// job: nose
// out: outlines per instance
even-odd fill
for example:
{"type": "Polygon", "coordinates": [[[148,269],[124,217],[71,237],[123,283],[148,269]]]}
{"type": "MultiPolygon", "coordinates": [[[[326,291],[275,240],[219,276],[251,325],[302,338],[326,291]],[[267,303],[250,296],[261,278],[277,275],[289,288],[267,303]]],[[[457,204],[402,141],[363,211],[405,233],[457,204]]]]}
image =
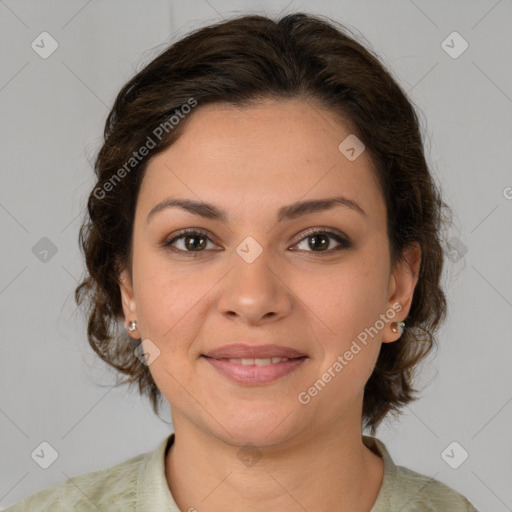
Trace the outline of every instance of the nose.
{"type": "Polygon", "coordinates": [[[224,316],[247,324],[256,325],[267,322],[274,322],[290,314],[293,302],[293,294],[282,272],[270,262],[265,249],[256,260],[249,263],[237,255],[235,259],[233,268],[221,283],[221,289],[217,307],[224,316]]]}

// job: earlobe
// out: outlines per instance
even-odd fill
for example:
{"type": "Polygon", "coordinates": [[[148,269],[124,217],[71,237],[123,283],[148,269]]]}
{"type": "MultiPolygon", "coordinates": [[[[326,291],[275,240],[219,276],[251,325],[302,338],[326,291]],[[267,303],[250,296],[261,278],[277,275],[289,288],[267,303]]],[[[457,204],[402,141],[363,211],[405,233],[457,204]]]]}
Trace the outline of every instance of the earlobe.
{"type": "Polygon", "coordinates": [[[421,258],[421,248],[416,242],[404,250],[404,257],[402,262],[398,263],[392,275],[389,290],[388,307],[397,312],[397,304],[399,304],[400,308],[392,322],[389,323],[384,333],[382,342],[393,342],[400,338],[403,332],[404,324],[399,323],[405,320],[410,310],[415,288],[418,281],[421,258]]]}
{"type": "Polygon", "coordinates": [[[393,284],[393,292],[390,293],[389,302],[390,307],[397,302],[401,304],[403,308],[407,308],[407,311],[401,312],[404,316],[408,313],[419,275],[419,271],[421,260],[421,251],[418,243],[416,243],[404,250],[404,254],[403,261],[397,264],[392,276],[393,284]]]}

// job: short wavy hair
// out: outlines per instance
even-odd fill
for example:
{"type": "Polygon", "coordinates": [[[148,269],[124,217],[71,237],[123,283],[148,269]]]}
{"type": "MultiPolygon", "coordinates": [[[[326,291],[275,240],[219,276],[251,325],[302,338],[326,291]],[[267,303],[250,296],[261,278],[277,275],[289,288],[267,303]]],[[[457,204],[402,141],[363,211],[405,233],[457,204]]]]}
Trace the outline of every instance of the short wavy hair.
{"type": "Polygon", "coordinates": [[[88,198],[86,216],[80,229],[79,240],[88,271],[75,290],[76,303],[86,309],[88,342],[99,357],[128,379],[117,380],[116,384],[138,384],[140,396],[147,395],[157,416],[162,396],[148,369],[134,354],[134,342],[122,327],[124,321],[119,284],[120,271],[125,268],[132,277],[132,240],[135,206],[148,160],[174,143],[186,127],[193,112],[171,127],[168,120],[179,114],[192,99],[199,105],[225,103],[244,107],[268,99],[302,98],[315,101],[338,117],[364,143],[385,200],[391,264],[403,261],[403,251],[415,241],[420,245],[422,255],[418,278],[404,332],[395,343],[383,343],[373,372],[365,386],[362,416],[363,428],[370,428],[372,435],[388,413],[398,413],[404,405],[417,398],[414,383],[417,367],[437,342],[436,332],[446,316],[446,299],[441,284],[444,254],[441,231],[446,218],[443,211],[451,211],[443,200],[425,159],[418,116],[411,102],[373,51],[365,48],[345,26],[319,15],[293,13],[276,20],[260,15],[239,16],[195,30],[162,51],[122,87],[106,120],[103,143],[95,159],[94,168],[97,181],[88,198]],[[150,134],[154,147],[143,157],[133,160],[134,152],[148,143],[150,134]]]}

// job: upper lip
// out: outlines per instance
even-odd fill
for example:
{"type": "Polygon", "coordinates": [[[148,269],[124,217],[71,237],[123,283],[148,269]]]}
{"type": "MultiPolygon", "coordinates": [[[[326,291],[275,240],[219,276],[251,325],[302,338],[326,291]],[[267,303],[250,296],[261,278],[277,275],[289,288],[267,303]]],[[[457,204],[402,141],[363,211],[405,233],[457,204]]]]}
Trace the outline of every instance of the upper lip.
{"type": "Polygon", "coordinates": [[[217,359],[261,358],[261,359],[276,357],[287,358],[291,359],[305,356],[305,354],[293,348],[289,347],[280,346],[272,344],[260,345],[250,345],[240,343],[221,346],[202,355],[212,358],[217,359]]]}

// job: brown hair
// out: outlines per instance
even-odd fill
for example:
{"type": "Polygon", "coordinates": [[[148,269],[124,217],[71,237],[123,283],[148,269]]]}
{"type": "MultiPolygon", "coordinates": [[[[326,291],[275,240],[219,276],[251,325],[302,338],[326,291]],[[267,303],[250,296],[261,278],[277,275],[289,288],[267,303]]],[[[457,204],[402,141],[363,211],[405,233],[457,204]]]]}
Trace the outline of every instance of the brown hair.
{"type": "Polygon", "coordinates": [[[105,124],[104,141],[94,164],[97,182],[88,199],[88,217],[81,226],[79,240],[89,273],[74,291],[78,306],[86,301],[88,320],[87,336],[91,347],[107,363],[128,378],[115,384],[138,384],[139,393],[150,398],[154,412],[158,414],[161,395],[147,367],[134,354],[133,341],[122,328],[123,313],[119,285],[119,271],[127,267],[131,278],[133,220],[139,188],[149,159],[171,145],[187,126],[186,105],[221,102],[244,106],[265,98],[276,99],[302,98],[315,101],[338,116],[366,146],[386,203],[391,264],[402,261],[404,249],[413,242],[419,242],[422,255],[418,279],[404,333],[397,342],[383,344],[374,370],[366,385],[363,403],[363,428],[369,427],[372,433],[389,412],[397,413],[402,406],[415,399],[414,371],[436,342],[435,334],[446,313],[446,299],[440,284],[444,254],[440,234],[445,204],[426,164],[417,114],[410,101],[375,54],[348,35],[346,27],[327,18],[297,12],[276,20],[256,15],[241,16],[196,30],[167,48],[135,75],[120,91],[105,124]],[[144,158],[137,151],[148,145],[150,137],[153,147],[144,158]],[[179,122],[169,121],[174,116],[179,122]]]}

